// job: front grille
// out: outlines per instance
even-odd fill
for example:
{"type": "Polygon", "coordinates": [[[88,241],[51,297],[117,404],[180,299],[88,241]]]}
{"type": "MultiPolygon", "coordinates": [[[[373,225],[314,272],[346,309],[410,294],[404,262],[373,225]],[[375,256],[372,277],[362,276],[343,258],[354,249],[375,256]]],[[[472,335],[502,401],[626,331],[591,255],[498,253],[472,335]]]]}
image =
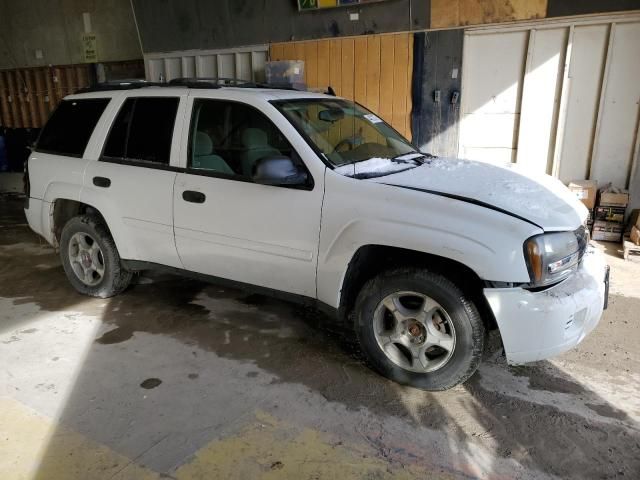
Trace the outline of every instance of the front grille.
{"type": "Polygon", "coordinates": [[[583,225],[573,232],[576,236],[578,242],[579,250],[579,261],[581,261],[583,256],[584,255],[589,244],[590,238],[589,232],[587,228],[583,225]]]}

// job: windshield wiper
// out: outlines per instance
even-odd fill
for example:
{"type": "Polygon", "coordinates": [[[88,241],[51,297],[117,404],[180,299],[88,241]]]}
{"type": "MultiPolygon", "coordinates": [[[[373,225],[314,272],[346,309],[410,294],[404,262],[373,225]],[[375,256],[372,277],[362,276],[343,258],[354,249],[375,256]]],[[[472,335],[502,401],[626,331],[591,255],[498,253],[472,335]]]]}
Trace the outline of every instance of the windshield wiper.
{"type": "Polygon", "coordinates": [[[377,178],[399,173],[405,172],[412,169],[417,167],[417,165],[409,165],[405,168],[400,170],[390,171],[366,172],[361,172],[354,174],[356,175],[351,175],[351,178],[360,179],[364,179],[377,178]]]}
{"type": "Polygon", "coordinates": [[[390,159],[392,161],[396,163],[410,163],[414,162],[420,165],[425,161],[420,159],[426,159],[437,158],[433,155],[416,151],[411,151],[413,152],[408,152],[397,156],[390,159]],[[402,158],[411,156],[410,158],[402,158]]]}

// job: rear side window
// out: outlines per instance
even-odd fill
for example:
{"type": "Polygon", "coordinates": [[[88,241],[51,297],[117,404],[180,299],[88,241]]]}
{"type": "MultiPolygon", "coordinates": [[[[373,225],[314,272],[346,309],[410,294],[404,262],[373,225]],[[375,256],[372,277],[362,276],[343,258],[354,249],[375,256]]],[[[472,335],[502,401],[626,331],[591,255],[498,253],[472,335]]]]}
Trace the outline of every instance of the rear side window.
{"type": "Polygon", "coordinates": [[[118,159],[134,162],[150,162],[165,165],[169,164],[173,131],[179,102],[179,98],[153,97],[142,97],[138,98],[130,98],[124,103],[113,124],[105,145],[103,156],[107,158],[118,159]]]}
{"type": "Polygon", "coordinates": [[[99,99],[64,100],[58,106],[46,124],[41,133],[37,143],[36,151],[54,154],[78,157],[82,156],[97,123],[111,99],[99,99]]]}

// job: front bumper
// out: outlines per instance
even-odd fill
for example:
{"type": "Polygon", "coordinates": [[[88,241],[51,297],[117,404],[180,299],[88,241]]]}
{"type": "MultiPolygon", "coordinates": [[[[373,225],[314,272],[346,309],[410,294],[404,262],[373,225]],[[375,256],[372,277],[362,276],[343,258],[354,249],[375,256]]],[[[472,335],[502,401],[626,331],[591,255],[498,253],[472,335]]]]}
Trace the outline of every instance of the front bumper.
{"type": "Polygon", "coordinates": [[[601,317],[606,304],[608,289],[608,269],[602,253],[590,247],[585,254],[578,271],[571,277],[559,284],[541,292],[531,292],[522,288],[488,288],[483,291],[495,316],[501,335],[508,363],[517,364],[545,359],[569,350],[583,340],[588,333],[595,328],[601,317]]]}

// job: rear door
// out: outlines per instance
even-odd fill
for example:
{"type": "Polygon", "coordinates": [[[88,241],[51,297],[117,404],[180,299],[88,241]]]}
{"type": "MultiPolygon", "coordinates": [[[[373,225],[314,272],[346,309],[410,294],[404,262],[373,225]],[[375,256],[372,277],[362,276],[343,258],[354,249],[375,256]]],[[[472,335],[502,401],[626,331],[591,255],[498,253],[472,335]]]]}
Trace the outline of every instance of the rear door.
{"type": "Polygon", "coordinates": [[[106,219],[123,258],[161,264],[179,268],[182,266],[176,251],[173,230],[172,196],[176,172],[175,163],[177,159],[179,146],[173,141],[174,131],[179,132],[186,94],[166,91],[144,91],[138,95],[120,99],[120,105],[107,135],[98,161],[89,162],[85,174],[82,201],[94,205],[104,205],[100,209],[106,219]]]}
{"type": "Polygon", "coordinates": [[[312,175],[297,152],[309,146],[295,143],[303,142],[298,135],[285,135],[282,131],[294,130],[283,117],[276,120],[282,123],[279,127],[260,109],[242,102],[208,98],[191,98],[192,108],[188,140],[186,172],[178,174],[174,196],[176,244],[183,264],[189,270],[227,279],[311,297],[316,295],[315,279],[323,188],[323,168],[316,168],[312,181],[306,188],[292,188],[254,184],[250,175],[253,164],[262,157],[284,155],[289,156],[312,175]]]}

